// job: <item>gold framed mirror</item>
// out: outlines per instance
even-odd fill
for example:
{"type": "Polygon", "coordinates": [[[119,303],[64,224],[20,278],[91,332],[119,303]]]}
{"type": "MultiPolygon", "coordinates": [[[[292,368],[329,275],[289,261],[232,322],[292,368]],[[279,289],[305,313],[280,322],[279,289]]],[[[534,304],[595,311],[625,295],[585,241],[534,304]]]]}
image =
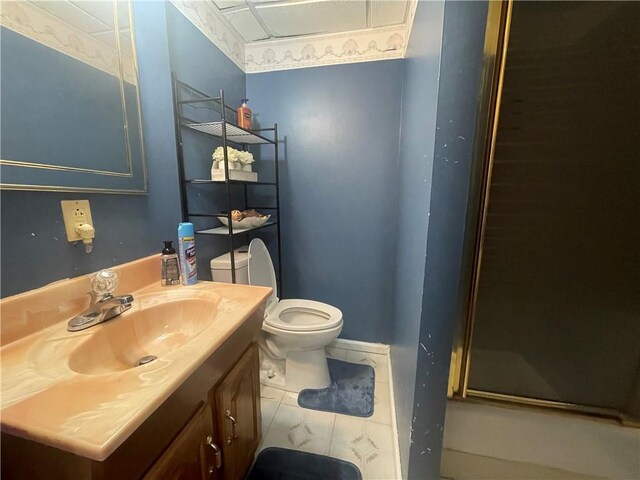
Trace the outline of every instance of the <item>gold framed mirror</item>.
{"type": "Polygon", "coordinates": [[[0,163],[1,189],[139,194],[147,193],[146,173],[134,32],[131,5],[128,0],[104,1],[55,0],[3,2],[0,20],[2,77],[1,92],[1,124],[0,163]]]}

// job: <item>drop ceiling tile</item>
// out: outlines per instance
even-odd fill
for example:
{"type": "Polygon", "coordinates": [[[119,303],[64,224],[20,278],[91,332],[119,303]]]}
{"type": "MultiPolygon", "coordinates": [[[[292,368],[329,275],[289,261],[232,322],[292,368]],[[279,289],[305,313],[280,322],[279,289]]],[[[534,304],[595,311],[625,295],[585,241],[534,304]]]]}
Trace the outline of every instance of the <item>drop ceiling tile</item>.
{"type": "Polygon", "coordinates": [[[247,8],[243,9],[237,10],[224,14],[227,19],[238,32],[244,38],[245,42],[249,42],[267,39],[269,37],[251,11],[247,8]]]}
{"type": "Polygon", "coordinates": [[[373,0],[370,7],[371,15],[371,28],[402,24],[405,20],[406,13],[408,2],[403,0],[393,0],[389,1],[385,0],[373,0]]]}
{"type": "Polygon", "coordinates": [[[107,45],[112,48],[116,48],[115,34],[113,30],[109,31],[106,31],[93,34],[92,37],[101,42],[107,45]]]}
{"type": "Polygon", "coordinates": [[[213,0],[215,5],[216,5],[219,10],[222,10],[230,8],[239,7],[245,6],[246,4],[245,0],[213,0]]]}
{"type": "MultiPolygon", "coordinates": [[[[33,4],[58,18],[64,22],[73,26],[81,30],[86,33],[91,33],[105,30],[111,28],[113,23],[112,16],[110,23],[106,23],[97,18],[86,11],[69,2],[63,1],[32,1],[33,4]]],[[[102,4],[108,6],[110,13],[111,4],[102,4]]],[[[96,3],[94,2],[86,2],[89,3],[96,3]]]]}
{"type": "Polygon", "coordinates": [[[129,15],[129,7],[130,3],[125,0],[118,0],[118,19],[119,27],[121,30],[125,28],[129,29],[130,25],[129,20],[130,20],[129,15]]]}
{"type": "Polygon", "coordinates": [[[361,29],[366,28],[366,2],[361,0],[351,1],[319,0],[321,1],[310,1],[278,3],[269,3],[265,4],[255,3],[255,8],[269,30],[277,37],[284,37],[300,35],[331,33],[361,29]]]}
{"type": "MultiPolygon", "coordinates": [[[[76,7],[82,10],[110,27],[113,27],[113,2],[95,1],[75,0],[70,2],[76,7]]],[[[120,12],[119,21],[123,20],[123,12],[120,12]]],[[[124,11],[127,9],[123,8],[118,9],[124,11]]]]}

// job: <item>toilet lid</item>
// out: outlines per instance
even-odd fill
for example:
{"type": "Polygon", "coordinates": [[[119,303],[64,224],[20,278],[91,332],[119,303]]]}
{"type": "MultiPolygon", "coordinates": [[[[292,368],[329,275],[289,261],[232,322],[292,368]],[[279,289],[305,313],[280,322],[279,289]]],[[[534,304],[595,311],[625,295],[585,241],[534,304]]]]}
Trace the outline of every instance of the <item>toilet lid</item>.
{"type": "Polygon", "coordinates": [[[268,311],[270,306],[278,302],[278,297],[277,284],[273,264],[270,255],[266,246],[262,240],[256,238],[251,241],[248,250],[248,277],[250,285],[270,287],[274,290],[266,302],[266,311],[268,311]]]}

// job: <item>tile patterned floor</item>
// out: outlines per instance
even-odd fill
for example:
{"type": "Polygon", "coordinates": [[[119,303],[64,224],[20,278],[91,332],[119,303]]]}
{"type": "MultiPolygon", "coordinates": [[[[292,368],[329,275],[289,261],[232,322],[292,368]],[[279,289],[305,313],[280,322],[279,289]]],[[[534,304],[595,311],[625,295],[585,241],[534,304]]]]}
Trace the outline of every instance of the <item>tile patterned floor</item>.
{"type": "Polygon", "coordinates": [[[277,446],[326,455],[350,461],[359,467],[365,480],[394,480],[398,478],[395,451],[397,441],[393,434],[388,379],[388,355],[375,354],[337,348],[327,348],[328,357],[352,362],[374,366],[376,382],[375,389],[374,412],[372,417],[364,418],[324,412],[301,408],[297,403],[297,395],[274,388],[262,385],[261,392],[263,439],[260,449],[277,446]]]}

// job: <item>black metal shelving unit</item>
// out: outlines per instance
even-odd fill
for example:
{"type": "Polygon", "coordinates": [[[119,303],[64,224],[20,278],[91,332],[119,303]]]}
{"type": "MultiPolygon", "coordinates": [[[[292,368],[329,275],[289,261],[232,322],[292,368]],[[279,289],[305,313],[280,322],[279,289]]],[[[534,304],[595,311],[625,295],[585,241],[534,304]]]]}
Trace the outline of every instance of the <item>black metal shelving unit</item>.
{"type": "Polygon", "coordinates": [[[237,126],[237,115],[234,109],[225,104],[224,92],[221,88],[218,96],[212,97],[179,80],[173,71],[172,79],[175,128],[182,215],[183,221],[189,221],[193,217],[227,218],[228,226],[221,226],[203,230],[197,230],[196,234],[201,236],[224,235],[228,237],[230,253],[232,283],[236,283],[234,239],[238,235],[266,228],[275,227],[277,233],[278,277],[280,293],[283,289],[280,220],[278,131],[277,122],[270,128],[247,130],[237,126]],[[185,128],[219,139],[224,153],[225,180],[195,179],[186,179],[185,170],[182,131],[185,128]],[[227,150],[228,144],[234,144],[246,150],[252,145],[274,145],[275,182],[255,182],[230,179],[230,174],[227,150]],[[190,185],[210,184],[216,186],[226,186],[226,213],[193,212],[189,211],[187,190],[190,185]],[[232,189],[242,185],[244,192],[244,209],[268,210],[276,212],[276,220],[269,221],[258,227],[234,231],[231,217],[232,205],[232,189]],[[275,187],[275,206],[248,206],[248,187],[254,185],[275,187]],[[183,105],[195,106],[199,104],[206,104],[221,117],[219,121],[199,122],[183,115],[183,105]],[[188,98],[182,98],[181,92],[188,92],[188,98]],[[272,138],[265,136],[271,134],[272,138]]]}

